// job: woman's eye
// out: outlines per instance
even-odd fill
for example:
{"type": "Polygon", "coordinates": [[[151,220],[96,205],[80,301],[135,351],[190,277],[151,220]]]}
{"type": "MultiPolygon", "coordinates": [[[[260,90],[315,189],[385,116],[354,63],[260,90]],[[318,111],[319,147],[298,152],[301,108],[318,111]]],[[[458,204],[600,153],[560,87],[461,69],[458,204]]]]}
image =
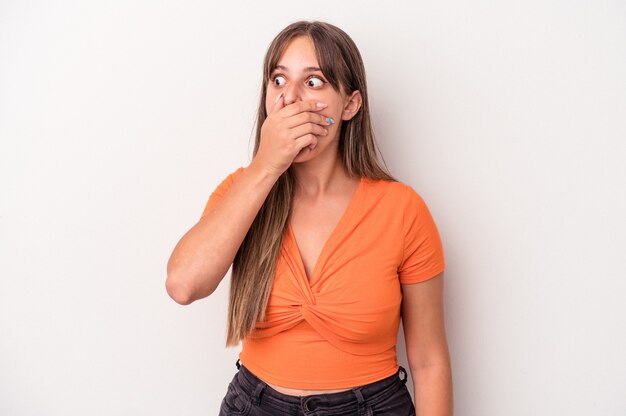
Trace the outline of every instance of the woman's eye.
{"type": "Polygon", "coordinates": [[[313,86],[314,87],[319,87],[323,85],[324,83],[324,81],[317,77],[310,77],[308,81],[309,85],[313,86]]]}
{"type": "Polygon", "coordinates": [[[282,85],[279,80],[277,83],[277,80],[282,79],[284,84],[284,77],[279,75],[276,75],[272,80],[272,81],[274,84],[279,86],[282,85]]]}

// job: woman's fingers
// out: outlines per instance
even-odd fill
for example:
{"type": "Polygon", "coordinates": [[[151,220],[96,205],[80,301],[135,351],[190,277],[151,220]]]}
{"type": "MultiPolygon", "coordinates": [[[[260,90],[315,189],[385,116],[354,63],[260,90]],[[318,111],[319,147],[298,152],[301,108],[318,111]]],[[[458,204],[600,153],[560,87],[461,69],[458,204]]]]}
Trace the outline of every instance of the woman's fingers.
{"type": "MultiPolygon", "coordinates": [[[[299,113],[307,111],[318,111],[327,107],[327,104],[319,102],[313,101],[298,101],[284,107],[278,111],[278,115],[284,118],[290,117],[299,113]]],[[[279,96],[279,101],[284,101],[284,97],[281,92],[279,96]]]]}
{"type": "Polygon", "coordinates": [[[284,93],[280,93],[276,100],[271,113],[273,114],[274,113],[285,107],[284,102],[284,93]]]}
{"type": "Polygon", "coordinates": [[[313,150],[317,144],[318,137],[312,134],[307,134],[297,138],[294,142],[298,151],[296,156],[304,151],[308,146],[308,150],[313,150]]]}
{"type": "Polygon", "coordinates": [[[255,159],[260,165],[277,172],[282,173],[292,164],[295,157],[307,146],[311,150],[315,148],[319,139],[328,136],[328,125],[332,124],[322,115],[316,112],[328,106],[319,104],[314,101],[299,101],[285,106],[284,99],[284,94],[280,94],[277,98],[261,128],[260,143],[255,159]]]}
{"type": "Polygon", "coordinates": [[[307,123],[297,126],[290,130],[289,136],[296,139],[307,134],[311,134],[324,137],[328,134],[328,130],[320,125],[313,123],[307,123]]]}
{"type": "Polygon", "coordinates": [[[292,128],[302,124],[309,123],[316,123],[323,126],[327,126],[332,124],[329,120],[330,118],[320,114],[308,111],[300,113],[286,119],[285,120],[286,124],[285,124],[287,128],[292,128]]]}

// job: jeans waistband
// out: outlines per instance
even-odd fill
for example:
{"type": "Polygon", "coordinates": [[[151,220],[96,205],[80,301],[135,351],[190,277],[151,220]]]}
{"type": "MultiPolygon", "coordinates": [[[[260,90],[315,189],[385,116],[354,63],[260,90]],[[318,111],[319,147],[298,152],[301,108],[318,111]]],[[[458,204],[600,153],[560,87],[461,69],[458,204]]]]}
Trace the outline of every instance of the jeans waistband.
{"type": "Polygon", "coordinates": [[[305,400],[308,401],[312,398],[321,398],[329,404],[336,404],[350,402],[355,400],[360,403],[366,400],[375,398],[377,394],[387,390],[392,386],[402,387],[407,381],[407,372],[401,365],[394,374],[383,379],[364,385],[352,388],[342,392],[296,396],[284,394],[273,389],[260,379],[241,363],[238,358],[236,364],[240,374],[240,380],[242,387],[252,396],[254,401],[258,401],[261,394],[270,396],[275,399],[285,403],[300,406],[305,400]]]}

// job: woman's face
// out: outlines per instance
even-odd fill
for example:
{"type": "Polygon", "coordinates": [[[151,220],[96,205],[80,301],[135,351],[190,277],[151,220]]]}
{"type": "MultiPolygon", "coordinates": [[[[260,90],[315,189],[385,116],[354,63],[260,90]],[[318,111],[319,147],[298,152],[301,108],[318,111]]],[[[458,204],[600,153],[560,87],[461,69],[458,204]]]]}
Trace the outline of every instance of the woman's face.
{"type": "MultiPolygon", "coordinates": [[[[276,100],[280,93],[284,93],[284,102],[285,106],[298,101],[317,101],[325,103],[329,106],[315,113],[334,119],[334,124],[325,126],[330,133],[326,136],[318,136],[318,142],[310,157],[320,153],[333,141],[338,140],[342,120],[349,120],[356,113],[351,98],[358,94],[358,90],[349,96],[344,93],[335,91],[321,71],[317,59],[313,42],[308,36],[298,36],[291,41],[280,58],[277,65],[270,74],[265,101],[267,115],[272,113],[276,100]]],[[[357,101],[360,107],[360,100],[357,101]]]]}

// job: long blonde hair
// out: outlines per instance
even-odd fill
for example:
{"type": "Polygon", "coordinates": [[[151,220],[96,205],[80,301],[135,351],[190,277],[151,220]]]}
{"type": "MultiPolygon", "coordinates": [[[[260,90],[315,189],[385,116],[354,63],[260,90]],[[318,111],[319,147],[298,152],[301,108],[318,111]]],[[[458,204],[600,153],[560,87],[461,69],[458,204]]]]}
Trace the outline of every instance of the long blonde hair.
{"type": "MultiPolygon", "coordinates": [[[[338,147],[339,156],[348,174],[353,177],[365,176],[369,178],[396,181],[379,161],[370,116],[365,71],[360,53],[352,39],[341,29],[328,23],[317,21],[298,21],[289,25],[274,38],[267,51],[263,66],[263,78],[256,125],[255,143],[253,155],[257,153],[260,143],[261,128],[267,116],[265,105],[267,87],[271,74],[286,47],[296,36],[307,36],[314,42],[317,58],[321,71],[336,91],[343,89],[348,95],[357,89],[362,95],[362,106],[353,119],[342,122],[338,147]]],[[[295,177],[290,167],[277,180],[260,209],[235,256],[232,269],[228,313],[228,324],[226,346],[235,346],[253,330],[257,321],[264,321],[283,236],[287,229],[292,210],[295,177]]]]}

